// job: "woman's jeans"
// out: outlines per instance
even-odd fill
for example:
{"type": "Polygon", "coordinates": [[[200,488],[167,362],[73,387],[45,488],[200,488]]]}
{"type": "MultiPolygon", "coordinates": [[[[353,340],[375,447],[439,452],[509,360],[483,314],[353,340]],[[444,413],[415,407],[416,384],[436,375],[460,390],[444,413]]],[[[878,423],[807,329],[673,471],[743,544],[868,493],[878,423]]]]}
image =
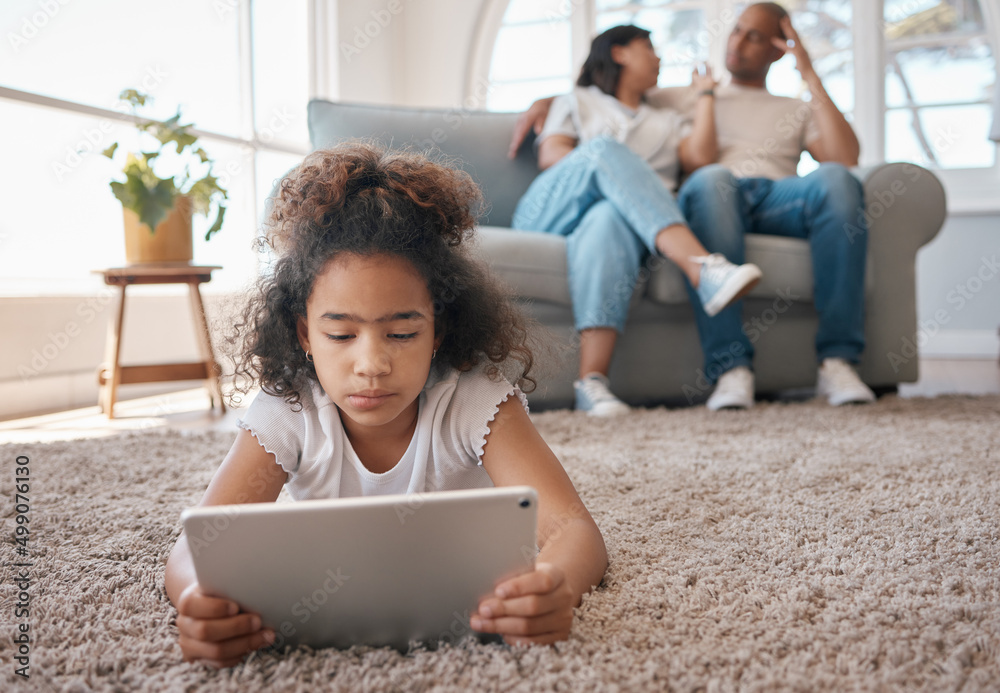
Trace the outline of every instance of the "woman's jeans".
{"type": "Polygon", "coordinates": [[[686,224],[672,194],[648,164],[625,146],[610,138],[598,138],[578,146],[556,164],[539,175],[519,202],[513,216],[512,226],[517,229],[548,232],[566,236],[569,283],[576,328],[580,330],[598,327],[608,327],[623,331],[632,294],[644,259],[651,253],[656,253],[655,240],[661,230],[674,224],[686,224]]]}
{"type": "MultiPolygon", "coordinates": [[[[844,166],[827,162],[807,176],[773,180],[761,178],[737,178],[720,164],[703,167],[690,176],[681,187],[678,201],[692,230],[709,252],[721,252],[731,263],[745,263],[745,237],[748,232],[808,239],[810,246],[814,279],[814,303],[820,320],[814,346],[819,360],[835,356],[856,364],[864,348],[864,290],[867,238],[862,185],[844,166]]],[[[755,347],[742,326],[742,302],[738,302],[709,319],[698,301],[693,302],[705,360],[705,374],[710,382],[732,367],[751,365],[755,347]]]]}

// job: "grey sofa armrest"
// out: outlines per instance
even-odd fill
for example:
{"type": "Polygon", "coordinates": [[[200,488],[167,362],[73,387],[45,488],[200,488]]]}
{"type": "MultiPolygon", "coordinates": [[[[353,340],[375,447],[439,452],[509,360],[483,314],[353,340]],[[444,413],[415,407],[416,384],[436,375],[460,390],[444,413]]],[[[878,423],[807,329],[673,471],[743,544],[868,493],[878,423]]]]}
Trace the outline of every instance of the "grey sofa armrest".
{"type": "MultiPolygon", "coordinates": [[[[916,381],[919,376],[918,361],[915,344],[918,340],[916,310],[916,255],[919,249],[935,237],[944,223],[947,208],[944,188],[933,173],[917,165],[906,163],[888,163],[854,171],[863,181],[868,225],[868,260],[873,270],[873,285],[866,302],[866,346],[861,367],[862,378],[873,386],[916,381]]],[[[852,233],[856,226],[847,225],[845,232],[852,233]]]]}
{"type": "Polygon", "coordinates": [[[910,163],[882,163],[871,166],[854,168],[851,172],[863,182],[869,224],[878,227],[882,233],[890,232],[897,235],[895,241],[914,251],[931,241],[943,225],[946,215],[946,198],[944,189],[939,179],[930,171],[918,165],[910,163]],[[888,223],[881,223],[882,217],[888,217],[888,223]]]}

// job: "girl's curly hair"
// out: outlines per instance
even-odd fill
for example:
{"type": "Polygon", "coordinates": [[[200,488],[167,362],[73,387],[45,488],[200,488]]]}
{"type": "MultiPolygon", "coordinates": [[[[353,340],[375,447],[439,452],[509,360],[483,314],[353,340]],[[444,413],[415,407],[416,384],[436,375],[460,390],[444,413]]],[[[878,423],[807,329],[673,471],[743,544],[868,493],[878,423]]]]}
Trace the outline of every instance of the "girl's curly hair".
{"type": "Polygon", "coordinates": [[[365,256],[386,254],[408,259],[426,281],[433,301],[436,333],[445,335],[434,361],[466,371],[488,359],[488,373],[495,378],[511,358],[521,366],[516,380],[526,392],[534,389],[535,381],[528,375],[533,363],[526,319],[484,264],[472,258],[462,244],[471,233],[483,204],[481,192],[466,172],[432,161],[418,153],[393,151],[368,142],[354,141],[311,153],[280,182],[274,194],[262,241],[274,249],[277,257],[271,272],[259,278],[229,341],[236,346],[236,380],[244,379],[242,395],[256,382],[266,393],[281,396],[293,406],[299,405],[301,388],[318,378],[297,340],[297,319],[304,316],[315,279],[331,259],[345,252],[365,256]]]}

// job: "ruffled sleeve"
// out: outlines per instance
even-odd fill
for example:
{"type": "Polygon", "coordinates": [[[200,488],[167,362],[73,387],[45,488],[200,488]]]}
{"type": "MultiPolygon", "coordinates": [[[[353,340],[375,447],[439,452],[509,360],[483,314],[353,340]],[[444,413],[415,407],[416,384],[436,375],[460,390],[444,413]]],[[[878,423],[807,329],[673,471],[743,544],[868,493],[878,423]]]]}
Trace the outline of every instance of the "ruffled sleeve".
{"type": "MultiPolygon", "coordinates": [[[[281,397],[260,392],[248,408],[245,416],[236,422],[239,427],[250,432],[264,449],[275,456],[276,462],[289,474],[297,473],[301,464],[306,428],[305,415],[312,408],[310,403],[303,401],[301,410],[297,412],[281,397]]],[[[309,396],[303,392],[303,400],[309,396]]]]}
{"type": "Polygon", "coordinates": [[[445,412],[443,426],[450,443],[470,465],[481,465],[483,453],[490,427],[502,403],[514,395],[527,412],[529,403],[521,389],[500,376],[490,377],[481,368],[459,374],[445,412]]]}

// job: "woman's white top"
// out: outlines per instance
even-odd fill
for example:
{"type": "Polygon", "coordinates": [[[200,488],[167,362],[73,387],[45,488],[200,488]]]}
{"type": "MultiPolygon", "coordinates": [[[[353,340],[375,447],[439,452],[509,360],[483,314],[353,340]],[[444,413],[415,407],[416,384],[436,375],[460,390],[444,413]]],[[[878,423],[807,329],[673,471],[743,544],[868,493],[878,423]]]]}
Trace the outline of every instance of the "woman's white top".
{"type": "Polygon", "coordinates": [[[288,475],[286,487],[295,500],[409,493],[491,487],[493,483],[481,464],[487,433],[500,405],[514,393],[527,411],[527,400],[519,388],[503,379],[492,380],[480,367],[464,373],[447,368],[433,369],[419,398],[418,420],[412,439],[401,459],[391,470],[380,474],[369,471],[358,458],[343,428],[339,410],[317,382],[301,393],[301,411],[295,411],[283,398],[260,392],[237,425],[253,434],[264,449],[275,456],[277,462],[288,475]]]}
{"type": "Polygon", "coordinates": [[[676,189],[679,175],[678,144],[691,132],[691,121],[676,110],[665,108],[656,108],[644,102],[635,111],[614,97],[605,93],[595,86],[575,88],[573,92],[555,98],[550,108],[544,127],[537,140],[538,144],[551,135],[566,135],[584,143],[599,137],[610,137],[626,146],[649,164],[670,190],[676,189]]]}

